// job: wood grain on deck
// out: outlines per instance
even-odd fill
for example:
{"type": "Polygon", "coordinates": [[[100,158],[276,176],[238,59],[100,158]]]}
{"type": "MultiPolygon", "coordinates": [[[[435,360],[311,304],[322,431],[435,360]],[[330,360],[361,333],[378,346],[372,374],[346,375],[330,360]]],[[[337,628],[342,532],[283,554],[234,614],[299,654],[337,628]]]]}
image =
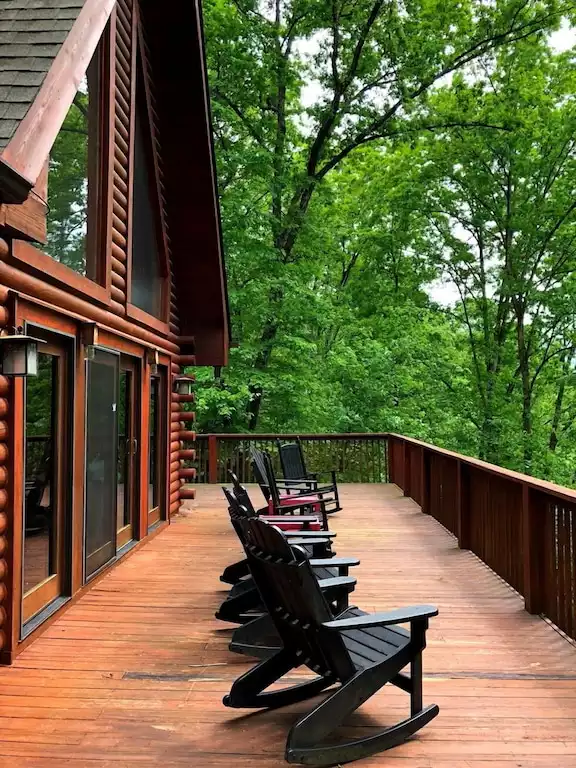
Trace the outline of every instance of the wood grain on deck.
{"type": "MultiPolygon", "coordinates": [[[[234,765],[258,768],[282,767],[286,732],[299,713],[311,708],[308,702],[272,712],[245,713],[224,708],[220,701],[235,677],[250,666],[247,660],[226,650],[231,631],[212,616],[225,591],[218,574],[240,554],[217,486],[198,486],[197,501],[166,530],[116,568],[56,622],[8,668],[0,669],[0,768],[119,768],[123,766],[184,766],[224,768],[234,765]]],[[[370,612],[413,603],[437,603],[441,615],[431,623],[424,660],[424,703],[439,703],[441,714],[412,741],[357,765],[396,768],[576,768],[576,649],[544,621],[523,612],[521,599],[470,553],[457,550],[454,538],[393,486],[361,485],[342,487],[343,511],[331,518],[339,555],[357,555],[362,558],[354,602],[370,612]]],[[[391,688],[380,691],[350,722],[351,729],[363,732],[401,719],[408,712],[408,696],[391,688]]]]}

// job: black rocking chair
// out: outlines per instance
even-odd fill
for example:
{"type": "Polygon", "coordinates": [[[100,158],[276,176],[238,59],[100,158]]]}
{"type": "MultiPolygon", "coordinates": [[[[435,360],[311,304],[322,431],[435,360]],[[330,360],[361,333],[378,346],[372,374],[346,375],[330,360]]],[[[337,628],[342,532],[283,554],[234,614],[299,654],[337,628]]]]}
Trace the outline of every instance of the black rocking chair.
{"type": "Polygon", "coordinates": [[[269,514],[316,514],[322,517],[323,526],[327,531],[328,527],[326,515],[327,506],[334,503],[333,497],[324,490],[311,491],[306,483],[301,480],[289,480],[276,478],[271,458],[268,453],[251,448],[251,455],[254,474],[265,498],[268,503],[269,514]]]}
{"type": "Polygon", "coordinates": [[[432,606],[416,606],[371,615],[350,607],[335,619],[307,559],[294,547],[295,558],[286,554],[286,541],[279,530],[261,521],[249,519],[242,522],[252,574],[283,644],[283,649],[260,663],[236,680],[223,704],[235,708],[274,708],[289,705],[317,695],[339,682],[339,687],[329,691],[328,696],[294,724],[288,736],[285,757],[289,763],[324,766],[348,762],[386,750],[404,741],[433,719],[440,712],[436,705],[422,706],[422,653],[425,647],[428,621],[439,612],[432,606]],[[391,683],[410,695],[410,717],[373,735],[337,743],[329,739],[347,717],[387,683],[391,683]],[[280,689],[266,690],[292,670],[303,665],[317,674],[314,679],[280,689]],[[410,623],[410,632],[398,627],[397,623],[410,623]],[[410,666],[410,675],[401,671],[410,666]]]}
{"type": "MultiPolygon", "coordinates": [[[[301,542],[310,557],[333,557],[335,553],[331,546],[331,540],[336,537],[335,533],[323,530],[309,530],[318,520],[317,516],[283,516],[279,515],[272,518],[275,522],[281,526],[283,522],[299,524],[299,530],[291,531],[286,531],[287,537],[296,537],[306,542],[301,542]]],[[[234,473],[230,472],[233,483],[234,495],[239,503],[238,509],[243,509],[243,516],[258,517],[260,512],[268,510],[256,511],[246,490],[240,483],[234,473]]],[[[246,558],[235,563],[227,566],[220,577],[222,582],[234,585],[246,577],[249,573],[249,567],[246,558]]]]}
{"type": "MultiPolygon", "coordinates": [[[[232,589],[229,596],[222,605],[215,616],[220,619],[235,621],[244,625],[235,631],[230,646],[231,651],[242,653],[263,658],[280,649],[282,645],[273,623],[265,610],[255,583],[250,575],[232,589]],[[232,620],[226,615],[227,607],[230,602],[241,603],[241,611],[237,613],[238,618],[232,620]]],[[[355,588],[356,580],[349,577],[349,569],[360,564],[359,558],[310,558],[309,559],[315,576],[333,612],[339,614],[348,606],[348,595],[355,588]]],[[[231,521],[243,547],[245,550],[244,530],[239,521],[246,518],[233,492],[223,487],[229,503],[229,510],[231,521]]],[[[294,545],[302,544],[301,540],[294,538],[290,540],[294,545]]],[[[288,557],[291,552],[289,544],[286,543],[288,557]]]]}
{"type": "Polygon", "coordinates": [[[301,441],[298,437],[295,442],[283,444],[278,438],[277,442],[281,465],[284,478],[288,480],[299,481],[313,493],[322,492],[333,496],[333,501],[326,504],[326,512],[330,514],[341,510],[336,475],[336,470],[324,470],[316,472],[307,472],[306,463],[301,441]],[[330,475],[332,482],[322,485],[318,479],[320,475],[330,475]]]}

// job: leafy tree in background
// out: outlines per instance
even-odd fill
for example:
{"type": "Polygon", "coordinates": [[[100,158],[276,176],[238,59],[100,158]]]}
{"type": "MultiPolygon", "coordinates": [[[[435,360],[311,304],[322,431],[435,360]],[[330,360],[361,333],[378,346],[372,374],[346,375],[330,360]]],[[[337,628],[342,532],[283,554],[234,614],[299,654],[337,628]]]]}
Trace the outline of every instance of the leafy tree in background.
{"type": "Polygon", "coordinates": [[[574,102],[576,74],[571,54],[553,55],[544,39],[531,39],[518,44],[513,51],[499,51],[495,62],[480,62],[474,84],[467,84],[461,76],[435,96],[433,106],[440,119],[480,121],[490,116],[510,128],[488,134],[461,130],[422,143],[414,158],[427,182],[426,202],[421,206],[431,226],[430,241],[437,243],[437,263],[457,286],[460,298],[458,310],[471,355],[471,400],[476,403],[480,432],[479,454],[492,461],[506,458],[530,473],[546,445],[556,451],[570,393],[565,385],[576,347],[576,300],[574,278],[576,263],[576,202],[573,195],[576,178],[576,110],[574,102]],[[554,416],[539,425],[539,400],[545,405],[541,415],[553,410],[551,399],[556,398],[554,416]],[[547,441],[540,430],[550,431],[547,441]]]}
{"type": "Polygon", "coordinates": [[[48,190],[47,242],[45,246],[46,252],[54,258],[82,274],[86,272],[86,252],[88,152],[88,92],[78,91],[50,153],[49,165],[48,190]]]}
{"type": "MultiPolygon", "coordinates": [[[[235,358],[235,367],[249,386],[248,418],[243,428],[256,429],[264,397],[275,400],[277,387],[283,385],[285,397],[297,388],[288,386],[287,359],[282,360],[283,338],[298,327],[304,277],[298,269],[308,272],[305,243],[310,230],[311,205],[332,172],[364,145],[384,143],[408,132],[440,127],[426,104],[435,85],[479,57],[559,23],[560,9],[556,3],[500,2],[496,4],[419,2],[407,8],[397,2],[333,0],[276,0],[268,5],[242,0],[212,0],[205,5],[209,68],[212,90],[231,281],[240,291],[232,290],[232,311],[243,352],[235,358]],[[317,95],[308,107],[303,103],[302,86],[311,81],[316,84],[317,95]],[[309,56],[302,54],[307,45],[313,50],[309,56]]],[[[299,347],[293,354],[304,355],[308,347],[299,347]]]]}

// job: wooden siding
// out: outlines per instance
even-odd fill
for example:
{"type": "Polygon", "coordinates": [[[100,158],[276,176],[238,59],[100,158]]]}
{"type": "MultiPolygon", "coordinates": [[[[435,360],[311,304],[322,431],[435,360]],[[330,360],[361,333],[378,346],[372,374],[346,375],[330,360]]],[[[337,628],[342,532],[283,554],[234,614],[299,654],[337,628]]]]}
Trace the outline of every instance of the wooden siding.
{"type": "MultiPolygon", "coordinates": [[[[69,768],[126,768],[130,766],[282,768],[285,739],[291,723],[311,706],[306,702],[270,712],[233,711],[222,706],[222,696],[251,662],[228,651],[230,628],[214,619],[214,610],[225,594],[218,573],[239,554],[218,487],[201,487],[194,507],[108,574],[62,616],[8,668],[0,669],[0,764],[16,768],[49,768],[65,764],[69,768]]],[[[576,649],[541,619],[523,612],[521,599],[471,553],[459,550],[452,535],[393,486],[342,486],[343,511],[331,518],[340,554],[358,555],[363,562],[353,571],[359,582],[353,601],[370,612],[424,601],[437,604],[441,614],[431,622],[424,659],[424,699],[440,705],[440,715],[410,742],[357,765],[384,768],[576,768],[576,649]]],[[[407,696],[388,686],[363,706],[350,722],[350,732],[369,733],[407,713],[407,696]]]]}

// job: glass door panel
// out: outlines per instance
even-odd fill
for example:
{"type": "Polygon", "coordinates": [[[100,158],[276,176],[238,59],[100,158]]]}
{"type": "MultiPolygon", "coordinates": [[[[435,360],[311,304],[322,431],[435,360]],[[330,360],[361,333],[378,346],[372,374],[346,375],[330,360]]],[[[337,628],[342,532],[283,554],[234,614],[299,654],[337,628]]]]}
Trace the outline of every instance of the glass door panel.
{"type": "Polygon", "coordinates": [[[87,361],[86,450],[85,575],[87,579],[115,556],[117,523],[116,518],[117,496],[118,436],[118,415],[117,411],[119,372],[119,356],[97,348],[94,359],[87,361]]]}
{"type": "Polygon", "coordinates": [[[117,496],[117,549],[121,548],[134,538],[135,523],[137,519],[138,495],[137,471],[138,463],[138,441],[137,436],[139,383],[138,385],[138,372],[135,362],[129,358],[121,357],[118,415],[118,473],[117,496]]]}
{"type": "Polygon", "coordinates": [[[66,380],[66,352],[55,344],[45,342],[38,356],[38,375],[25,379],[25,485],[23,555],[23,600],[22,619],[24,623],[62,594],[65,573],[66,475],[66,451],[67,439],[65,402],[66,380]]]}
{"type": "Polygon", "coordinates": [[[163,516],[163,505],[165,472],[166,448],[164,438],[164,395],[165,377],[163,373],[152,376],[150,384],[149,421],[149,444],[148,481],[148,525],[151,526],[158,522],[163,516]]]}

